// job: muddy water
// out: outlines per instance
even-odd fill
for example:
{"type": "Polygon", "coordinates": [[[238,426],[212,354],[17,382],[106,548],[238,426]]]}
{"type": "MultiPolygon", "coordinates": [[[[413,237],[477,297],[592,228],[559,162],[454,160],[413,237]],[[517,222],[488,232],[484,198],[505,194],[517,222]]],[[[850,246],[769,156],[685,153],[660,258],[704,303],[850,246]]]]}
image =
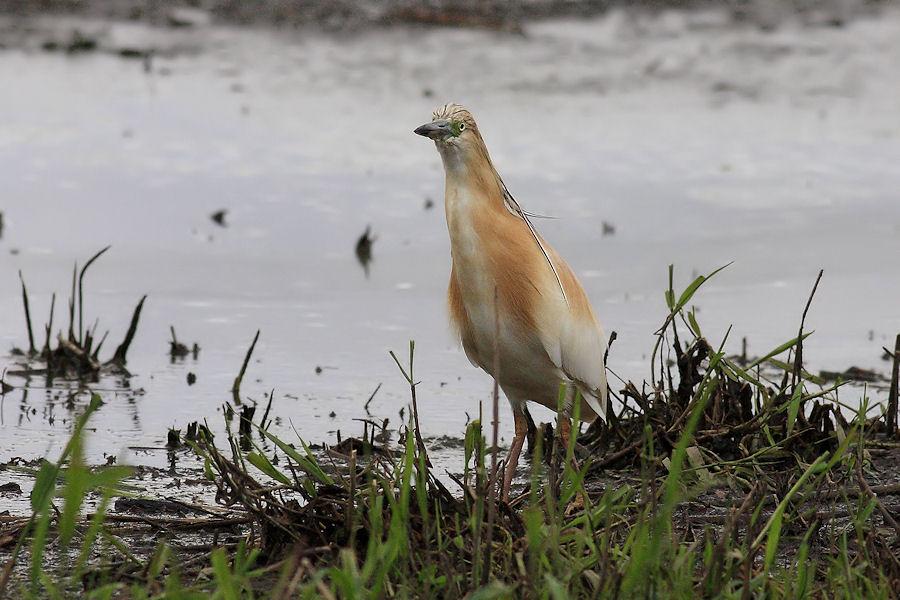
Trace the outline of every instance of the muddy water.
{"type": "MultiPolygon", "coordinates": [[[[30,35],[8,21],[3,34],[16,40],[0,52],[0,174],[4,228],[0,240],[0,350],[27,345],[16,272],[26,276],[37,331],[46,320],[52,292],[57,292],[56,328],[63,326],[72,266],[109,244],[113,246],[86,274],[85,320],[109,331],[108,353],[121,341],[136,301],[149,294],[127,365],[134,374],[127,389],[111,378],[92,386],[107,402],[92,421],[91,457],[163,466],[166,429],[205,419],[215,431],[222,431],[222,406],[256,329],[262,332],[242,388],[246,402],[261,402],[272,392],[276,431],[319,442],[362,433],[363,404],[381,383],[368,411],[396,428],[410,395],[388,351],[404,356],[414,338],[422,428],[427,436],[458,435],[490,395],[491,381],[466,361],[445,324],[443,297],[449,266],[439,159],[431,143],[411,133],[437,105],[452,99],[472,108],[503,179],[526,210],[555,217],[536,224],[578,273],[607,329],[619,332],[609,363],[621,378],[646,379],[655,328],[663,321],[667,266],[676,265],[676,285],[731,262],[696,298],[699,320],[712,340],[734,325],[727,347],[736,352],[746,336],[751,354],[761,354],[793,336],[818,269],[826,271],[806,323],[815,333],[805,349],[809,369],[842,370],[851,365],[888,371],[880,351],[900,329],[900,10],[885,10],[879,18],[861,17],[842,29],[784,24],[771,33],[733,26],[724,14],[667,12],[653,17],[617,12],[592,20],[526,24],[523,35],[451,29],[377,29],[351,35],[208,27],[186,32],[58,20],[32,20],[30,35]],[[75,26],[100,40],[98,51],[71,56],[39,50],[47,37],[67,38],[75,26]],[[376,236],[368,276],[355,259],[354,243],[369,224],[376,236]],[[170,325],[182,341],[202,347],[198,357],[171,362],[167,355],[170,325]],[[121,47],[155,48],[150,62],[118,57],[121,47]],[[225,227],[209,218],[226,209],[225,227]]],[[[0,460],[58,454],[86,393],[7,376],[18,387],[0,400],[0,460]]],[[[502,434],[509,440],[511,414],[502,406],[502,434]]],[[[843,391],[841,399],[855,405],[862,391],[843,391]]],[[[458,451],[447,450],[448,465],[459,466],[458,451]]]]}

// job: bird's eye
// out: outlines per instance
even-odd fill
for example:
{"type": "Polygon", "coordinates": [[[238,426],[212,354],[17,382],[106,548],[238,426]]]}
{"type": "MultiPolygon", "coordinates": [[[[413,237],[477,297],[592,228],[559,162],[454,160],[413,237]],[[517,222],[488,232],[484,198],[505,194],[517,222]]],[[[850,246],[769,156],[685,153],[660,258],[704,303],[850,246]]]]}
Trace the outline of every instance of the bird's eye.
{"type": "Polygon", "coordinates": [[[460,122],[458,128],[460,132],[464,131],[466,127],[466,125],[464,122],[460,122]]]}

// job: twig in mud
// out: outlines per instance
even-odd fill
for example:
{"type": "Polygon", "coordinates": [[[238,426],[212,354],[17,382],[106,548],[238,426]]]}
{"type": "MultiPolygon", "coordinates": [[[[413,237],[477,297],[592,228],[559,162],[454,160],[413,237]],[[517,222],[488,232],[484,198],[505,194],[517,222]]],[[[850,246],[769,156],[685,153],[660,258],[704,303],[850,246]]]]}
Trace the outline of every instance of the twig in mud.
{"type": "MultiPolygon", "coordinates": [[[[260,423],[260,428],[264,431],[268,429],[266,422],[271,409],[272,403],[274,396],[274,387],[270,393],[268,402],[260,423]]],[[[271,424],[271,421],[268,423],[271,424]]]]}
{"type": "MultiPolygon", "coordinates": [[[[129,515],[105,514],[104,518],[106,522],[130,523],[139,525],[143,524],[154,528],[176,531],[184,531],[225,528],[252,523],[253,519],[251,515],[236,517],[220,518],[166,518],[129,515]]],[[[91,513],[83,517],[87,521],[94,518],[95,514],[91,513]]]]}
{"type": "MultiPolygon", "coordinates": [[[[831,491],[818,492],[817,495],[822,498],[835,499],[840,499],[845,496],[848,498],[856,498],[866,493],[873,493],[879,496],[900,495],[900,484],[887,484],[883,485],[870,486],[868,489],[858,489],[852,488],[835,490],[831,491]]],[[[806,497],[800,496],[797,504],[808,501],[806,497]]]]}
{"type": "Polygon", "coordinates": [[[369,405],[382,386],[382,383],[380,382],[364,404],[364,409],[368,414],[369,410],[369,405]]]}
{"type": "Polygon", "coordinates": [[[130,324],[123,341],[117,348],[112,359],[108,362],[121,366],[125,366],[127,352],[131,344],[137,329],[138,324],[143,305],[147,297],[146,293],[140,300],[133,313],[130,324]]]}
{"type": "Polygon", "coordinates": [[[802,378],[802,368],[803,360],[802,356],[803,344],[803,333],[806,317],[819,283],[825,270],[821,269],[818,274],[801,317],[801,321],[798,333],[797,342],[795,350],[794,362],[792,374],[792,382],[791,389],[794,389],[802,378]]]}
{"type": "Polygon", "coordinates": [[[53,366],[50,363],[52,354],[50,344],[53,321],[55,310],[55,299],[56,295],[54,291],[51,297],[51,301],[50,312],[48,322],[45,326],[45,342],[41,353],[46,356],[48,363],[48,370],[53,366]]]}
{"type": "Polygon", "coordinates": [[[260,330],[257,330],[254,338],[245,356],[243,363],[239,372],[233,383],[232,392],[234,399],[237,404],[240,404],[240,399],[239,395],[241,383],[245,373],[251,356],[260,334],[260,330]]]}
{"type": "Polygon", "coordinates": [[[21,285],[22,295],[29,341],[29,355],[33,355],[36,353],[29,306],[29,302],[27,290],[21,270],[18,272],[21,285]]]}
{"type": "Polygon", "coordinates": [[[204,513],[215,517],[224,518],[231,518],[223,516],[230,511],[217,507],[211,507],[193,503],[186,502],[173,497],[166,497],[164,500],[175,505],[180,506],[189,511],[204,513]]]}

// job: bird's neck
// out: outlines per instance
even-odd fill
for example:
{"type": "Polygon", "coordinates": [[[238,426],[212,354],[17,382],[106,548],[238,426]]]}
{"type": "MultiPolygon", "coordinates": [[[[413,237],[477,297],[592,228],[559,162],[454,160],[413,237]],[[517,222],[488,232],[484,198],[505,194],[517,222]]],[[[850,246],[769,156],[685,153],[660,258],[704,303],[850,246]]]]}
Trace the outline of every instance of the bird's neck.
{"type": "Polygon", "coordinates": [[[487,272],[484,265],[488,255],[483,249],[485,243],[492,238],[501,222],[514,217],[505,207],[503,185],[486,152],[473,152],[471,148],[448,147],[440,148],[446,175],[445,200],[445,214],[451,245],[451,255],[458,274],[462,274],[470,282],[482,279],[487,272]]]}
{"type": "Polygon", "coordinates": [[[439,145],[438,149],[442,159],[446,177],[446,209],[449,223],[454,213],[461,211],[471,211],[477,208],[490,211],[506,212],[504,206],[503,185],[485,148],[466,148],[454,145],[439,145]]]}

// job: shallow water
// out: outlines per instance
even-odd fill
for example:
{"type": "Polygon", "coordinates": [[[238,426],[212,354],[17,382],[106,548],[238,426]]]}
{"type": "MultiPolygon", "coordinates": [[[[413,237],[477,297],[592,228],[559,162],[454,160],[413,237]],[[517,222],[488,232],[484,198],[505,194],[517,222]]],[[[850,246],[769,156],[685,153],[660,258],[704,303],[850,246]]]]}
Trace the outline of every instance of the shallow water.
{"type": "MultiPolygon", "coordinates": [[[[94,387],[107,402],[92,421],[91,457],[162,465],[167,428],[205,419],[218,432],[232,381],[257,328],[262,332],[242,388],[243,395],[262,404],[273,389],[277,431],[317,442],[362,433],[363,404],[381,383],[368,411],[396,429],[410,393],[388,351],[406,357],[409,339],[416,339],[415,374],[425,436],[459,435],[491,391],[491,380],[468,363],[446,326],[443,295],[449,270],[448,242],[441,205],[444,178],[433,144],[411,133],[438,105],[453,99],[471,108],[506,184],[527,211],[555,216],[536,225],[578,273],[606,329],[618,331],[609,364],[622,379],[646,379],[655,330],[664,319],[668,264],[676,265],[676,287],[731,261],[697,296],[698,319],[715,341],[733,324],[727,347],[735,353],[746,336],[751,354],[762,354],[793,336],[819,268],[825,272],[806,322],[815,333],[804,349],[809,369],[842,370],[851,365],[888,371],[880,352],[900,330],[900,72],[900,11],[886,9],[880,18],[860,18],[844,28],[817,28],[787,23],[768,33],[731,25],[723,14],[667,12],[655,17],[618,12],[590,20],[527,24],[523,35],[474,30],[398,28],[344,34],[213,27],[187,32],[58,20],[33,20],[31,33],[0,52],[0,81],[15,83],[0,101],[0,178],[4,183],[0,245],[0,349],[27,346],[17,272],[26,276],[37,337],[56,291],[55,328],[65,327],[71,269],[108,244],[113,247],[86,274],[86,321],[110,330],[106,356],[120,342],[137,299],[149,294],[129,357],[130,391],[104,380],[94,387]],[[100,52],[70,56],[38,50],[43,35],[67,36],[73,25],[100,36],[100,52]],[[368,224],[376,235],[368,277],[355,259],[353,244],[368,224]],[[202,347],[198,358],[170,362],[167,354],[170,324],[182,341],[202,347]],[[123,46],[157,48],[149,67],[111,52],[123,46]],[[209,219],[219,209],[227,210],[225,228],[209,219]],[[615,226],[615,234],[603,235],[603,221],[615,226]]],[[[7,377],[17,388],[0,400],[0,460],[58,454],[86,394],[42,388],[44,382],[7,377]]],[[[512,416],[502,406],[502,434],[509,440],[512,416]]],[[[842,400],[856,404],[861,390],[842,391],[842,400]]],[[[462,458],[450,450],[447,462],[457,468],[462,458]]]]}

